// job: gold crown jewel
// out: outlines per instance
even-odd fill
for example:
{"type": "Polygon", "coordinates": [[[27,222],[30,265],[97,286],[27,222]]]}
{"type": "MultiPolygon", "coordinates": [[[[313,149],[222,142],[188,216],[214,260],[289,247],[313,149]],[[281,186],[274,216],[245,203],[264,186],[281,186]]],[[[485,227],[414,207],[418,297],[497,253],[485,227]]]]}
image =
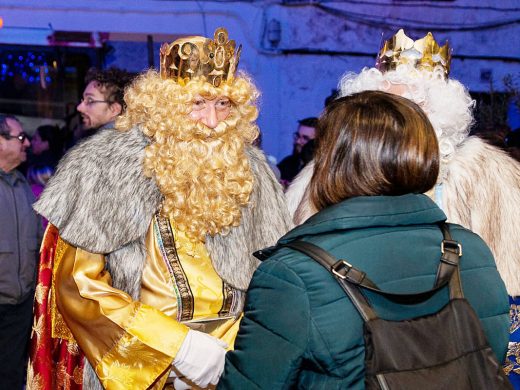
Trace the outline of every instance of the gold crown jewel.
{"type": "Polygon", "coordinates": [[[221,27],[214,32],[214,40],[200,36],[185,37],[177,40],[170,44],[164,43],[160,50],[160,74],[163,79],[170,78],[183,85],[193,78],[199,76],[204,76],[208,82],[217,87],[223,82],[229,81],[233,79],[239,60],[241,49],[240,45],[237,50],[235,40],[229,40],[227,30],[221,27]]]}
{"type": "Polygon", "coordinates": [[[450,70],[451,54],[451,50],[447,42],[442,48],[436,42],[431,32],[428,32],[426,36],[421,39],[415,41],[409,38],[401,28],[393,37],[384,42],[383,46],[378,55],[376,63],[376,68],[383,72],[396,69],[400,64],[410,64],[418,69],[424,69],[432,71],[437,67],[441,67],[447,79],[450,70]]]}

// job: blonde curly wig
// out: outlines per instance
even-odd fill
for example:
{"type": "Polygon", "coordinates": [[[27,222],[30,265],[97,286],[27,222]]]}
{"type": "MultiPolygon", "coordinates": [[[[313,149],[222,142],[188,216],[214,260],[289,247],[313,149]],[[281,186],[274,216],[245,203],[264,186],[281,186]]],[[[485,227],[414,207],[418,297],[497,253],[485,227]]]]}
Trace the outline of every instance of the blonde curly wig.
{"type": "Polygon", "coordinates": [[[217,88],[206,82],[203,77],[194,79],[182,86],[170,79],[162,79],[157,71],[151,70],[136,79],[125,93],[126,112],[117,119],[116,126],[119,130],[127,130],[138,124],[144,134],[152,139],[152,143],[145,150],[144,166],[145,174],[155,178],[158,186],[164,196],[161,213],[170,217],[178,228],[185,232],[190,239],[204,241],[206,235],[226,234],[232,226],[240,225],[241,208],[248,203],[254,180],[244,148],[258,138],[258,129],[254,122],[258,114],[255,104],[259,92],[245,75],[241,75],[217,88]],[[209,128],[189,117],[193,100],[198,95],[211,99],[224,95],[232,101],[231,114],[214,129],[209,128]]]}

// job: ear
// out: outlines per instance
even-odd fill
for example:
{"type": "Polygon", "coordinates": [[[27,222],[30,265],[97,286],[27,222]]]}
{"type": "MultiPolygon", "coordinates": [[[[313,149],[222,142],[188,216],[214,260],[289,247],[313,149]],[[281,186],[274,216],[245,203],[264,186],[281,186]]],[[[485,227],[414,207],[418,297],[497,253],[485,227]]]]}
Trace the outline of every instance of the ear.
{"type": "Polygon", "coordinates": [[[109,105],[109,109],[113,117],[115,117],[119,116],[122,112],[122,107],[120,103],[116,102],[113,103],[109,105]]]}

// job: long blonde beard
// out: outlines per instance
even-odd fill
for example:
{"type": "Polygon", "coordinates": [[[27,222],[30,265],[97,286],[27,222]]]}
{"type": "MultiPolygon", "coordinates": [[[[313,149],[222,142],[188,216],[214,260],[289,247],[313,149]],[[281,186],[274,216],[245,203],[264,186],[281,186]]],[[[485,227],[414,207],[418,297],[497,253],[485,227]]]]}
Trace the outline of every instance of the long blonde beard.
{"type": "Polygon", "coordinates": [[[248,160],[244,151],[244,142],[236,125],[238,120],[231,118],[225,122],[221,122],[216,129],[210,129],[198,123],[191,125],[188,130],[185,122],[181,132],[171,132],[165,137],[157,137],[157,141],[147,148],[144,164],[146,170],[155,176],[158,185],[164,197],[162,213],[172,218],[177,227],[185,232],[191,239],[204,241],[206,234],[226,234],[232,226],[240,225],[241,207],[247,205],[253,186],[253,177],[248,160]]]}

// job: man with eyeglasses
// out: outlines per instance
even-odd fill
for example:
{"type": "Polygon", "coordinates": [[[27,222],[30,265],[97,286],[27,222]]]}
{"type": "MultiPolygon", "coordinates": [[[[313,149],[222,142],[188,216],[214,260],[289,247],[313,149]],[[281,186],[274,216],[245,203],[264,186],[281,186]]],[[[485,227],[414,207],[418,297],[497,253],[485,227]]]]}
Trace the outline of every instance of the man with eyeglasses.
{"type": "Polygon", "coordinates": [[[298,121],[299,125],[298,130],[294,133],[293,150],[292,154],[284,158],[278,165],[279,171],[280,169],[282,183],[287,186],[300,171],[304,167],[306,160],[302,152],[305,145],[315,138],[315,128],[317,124],[317,118],[313,117],[309,117],[298,121]]]}
{"type": "Polygon", "coordinates": [[[34,199],[31,189],[23,175],[15,169],[26,159],[26,151],[30,144],[29,140],[23,131],[22,125],[16,117],[0,114],[0,389],[23,389],[27,347],[30,333],[32,316],[32,306],[35,284],[35,276],[39,243],[41,235],[39,219],[31,207],[34,199]]]}
{"type": "Polygon", "coordinates": [[[80,134],[75,134],[75,141],[89,136],[101,129],[113,127],[115,119],[124,111],[125,105],[123,97],[125,88],[133,78],[132,74],[124,70],[113,67],[106,70],[100,70],[93,68],[88,71],[85,80],[86,86],[77,109],[81,116],[83,127],[80,134]]]}

